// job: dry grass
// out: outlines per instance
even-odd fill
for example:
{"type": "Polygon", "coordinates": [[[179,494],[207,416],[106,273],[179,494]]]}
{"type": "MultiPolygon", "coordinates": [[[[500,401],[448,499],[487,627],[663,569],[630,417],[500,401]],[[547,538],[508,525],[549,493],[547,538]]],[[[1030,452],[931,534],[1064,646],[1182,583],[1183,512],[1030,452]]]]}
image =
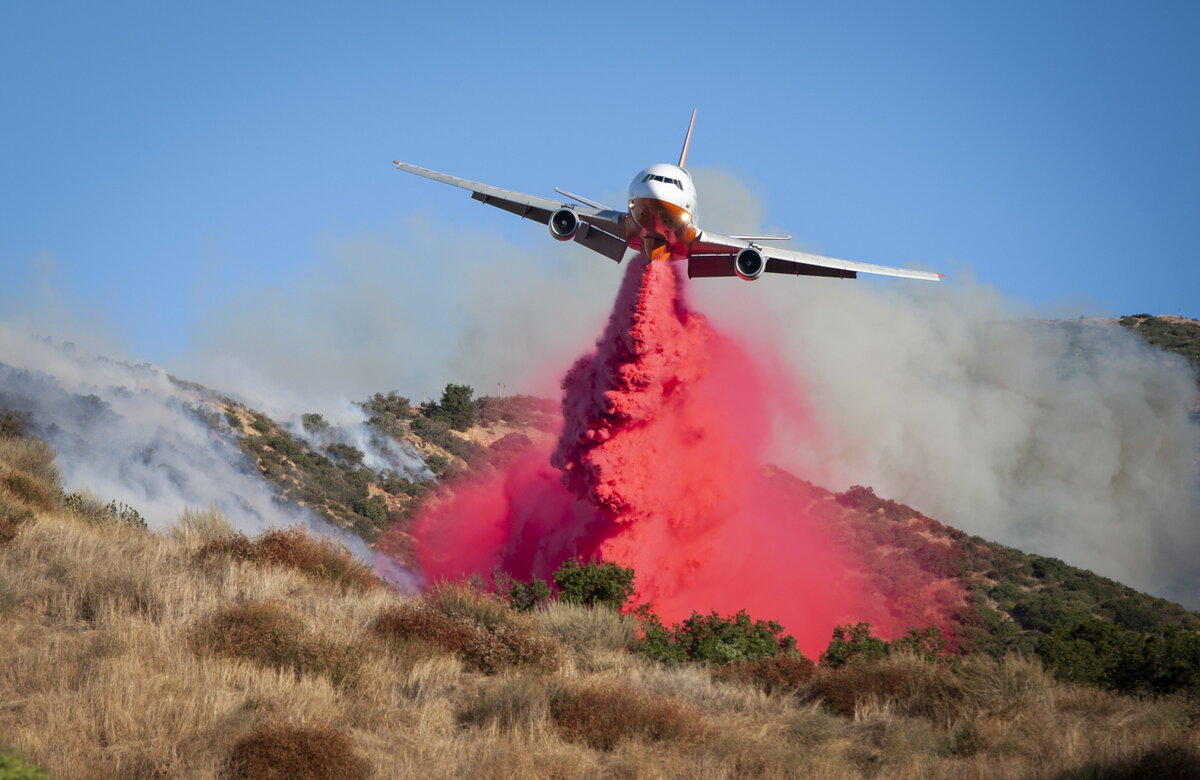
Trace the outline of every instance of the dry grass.
{"type": "Polygon", "coordinates": [[[237,531],[225,515],[214,506],[203,509],[187,507],[181,512],[176,522],[168,530],[168,536],[182,543],[188,550],[197,550],[204,545],[222,538],[233,536],[237,531]]]}
{"type": "MultiPolygon", "coordinates": [[[[269,530],[252,540],[239,532],[228,535],[218,534],[200,546],[195,555],[195,560],[229,559],[248,562],[256,565],[287,568],[302,572],[311,577],[337,584],[345,588],[360,590],[381,587],[381,582],[368,567],[356,561],[346,549],[326,540],[315,539],[299,527],[283,529],[269,530]]],[[[210,530],[220,526],[209,519],[208,526],[210,530]]]]}
{"type": "Polygon", "coordinates": [[[290,535],[261,560],[226,549],[195,566],[196,538],[149,534],[123,525],[90,526],[63,510],[37,510],[5,491],[4,500],[31,513],[0,551],[0,738],[57,778],[138,778],[305,777],[829,777],[966,778],[1200,776],[1195,698],[1140,699],[1054,683],[1034,661],[970,659],[958,667],[938,667],[902,657],[850,671],[802,668],[782,662],[722,670],[653,664],[626,651],[625,623],[611,614],[568,608],[524,616],[468,589],[442,589],[427,600],[404,597],[376,587],[358,588],[283,561],[307,559],[294,551],[314,549],[290,535]]]}

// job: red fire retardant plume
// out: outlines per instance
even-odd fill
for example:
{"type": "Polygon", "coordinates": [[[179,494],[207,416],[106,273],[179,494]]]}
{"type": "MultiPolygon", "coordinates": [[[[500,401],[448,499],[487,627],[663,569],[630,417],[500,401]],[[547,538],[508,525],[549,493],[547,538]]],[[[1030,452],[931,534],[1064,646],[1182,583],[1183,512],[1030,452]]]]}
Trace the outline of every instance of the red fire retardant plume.
{"type": "Polygon", "coordinates": [[[414,525],[419,562],[429,582],[503,570],[518,578],[547,577],[569,556],[610,561],[636,569],[636,603],[650,602],[667,623],[712,610],[727,616],[745,608],[752,617],[780,621],[810,656],[823,650],[835,625],[867,620],[884,636],[902,630],[837,549],[819,518],[806,516],[763,471],[762,452],[771,426],[766,399],[782,387],[764,377],[739,344],[715,332],[706,319],[688,308],[677,265],[637,259],[628,268],[609,322],[593,354],[581,358],[563,379],[563,427],[554,452],[530,451],[503,471],[455,485],[454,495],[429,506],[414,525]]]}

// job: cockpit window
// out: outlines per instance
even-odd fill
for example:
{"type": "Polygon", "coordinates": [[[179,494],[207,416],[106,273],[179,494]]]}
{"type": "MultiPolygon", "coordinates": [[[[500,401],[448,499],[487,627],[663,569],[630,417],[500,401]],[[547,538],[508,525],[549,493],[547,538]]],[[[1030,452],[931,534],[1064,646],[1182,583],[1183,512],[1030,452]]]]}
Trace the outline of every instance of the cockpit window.
{"type": "Polygon", "coordinates": [[[657,181],[674,185],[681,190],[683,189],[682,184],[679,180],[665,177],[653,174],[646,174],[642,181],[644,182],[653,181],[657,181]]]}

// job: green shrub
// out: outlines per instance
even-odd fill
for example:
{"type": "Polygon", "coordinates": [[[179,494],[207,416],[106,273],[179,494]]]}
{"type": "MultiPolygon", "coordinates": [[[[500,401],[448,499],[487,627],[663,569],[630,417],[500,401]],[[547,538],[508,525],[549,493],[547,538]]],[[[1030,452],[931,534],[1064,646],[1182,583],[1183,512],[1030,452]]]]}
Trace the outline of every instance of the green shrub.
{"type": "Polygon", "coordinates": [[[329,728],[296,726],[285,723],[266,723],[258,726],[236,742],[231,748],[222,771],[222,777],[228,780],[360,780],[371,775],[371,766],[354,752],[350,739],[342,732],[329,728]]]}
{"type": "Polygon", "coordinates": [[[774,621],[753,620],[743,609],[731,617],[722,617],[715,611],[705,616],[694,611],[690,617],[668,629],[657,615],[650,611],[649,605],[642,605],[635,613],[639,621],[642,635],[636,651],[655,660],[680,662],[699,661],[722,664],[740,660],[768,658],[781,653],[797,654],[795,640],[792,636],[782,634],[784,626],[774,621]]]}
{"type": "Polygon", "coordinates": [[[577,687],[561,689],[553,695],[550,704],[551,719],[564,739],[586,744],[596,750],[611,750],[622,740],[639,739],[650,742],[677,741],[698,737],[704,732],[699,714],[691,707],[673,699],[645,694],[619,685],[598,683],[577,687]]]}
{"type": "Polygon", "coordinates": [[[502,571],[498,571],[493,577],[497,592],[512,608],[522,612],[530,612],[548,603],[554,594],[545,581],[536,578],[528,582],[513,578],[502,571]]]}
{"type": "Polygon", "coordinates": [[[443,422],[454,430],[464,431],[475,425],[479,413],[473,398],[473,388],[467,385],[447,384],[438,403],[428,403],[421,407],[427,418],[443,422]]]}
{"type": "Polygon", "coordinates": [[[352,508],[355,513],[369,520],[374,526],[379,527],[385,525],[388,519],[388,511],[386,501],[381,495],[376,495],[357,500],[353,503],[352,508]]]}
{"type": "Polygon", "coordinates": [[[598,562],[583,564],[573,558],[568,558],[552,575],[559,590],[558,596],[562,601],[590,606],[606,606],[619,611],[634,593],[634,569],[624,568],[612,562],[598,562]]]}
{"type": "Polygon", "coordinates": [[[329,431],[331,428],[330,424],[325,420],[321,414],[315,413],[306,413],[301,416],[302,425],[304,429],[312,433],[321,433],[329,431]]]}
{"type": "Polygon", "coordinates": [[[868,623],[860,622],[852,627],[835,626],[830,644],[820,657],[821,663],[832,667],[844,666],[851,658],[858,657],[866,659],[880,659],[887,655],[889,649],[887,642],[872,635],[868,623]]]}
{"type": "Polygon", "coordinates": [[[143,530],[148,528],[146,521],[136,509],[128,505],[114,500],[105,504],[86,491],[70,493],[63,497],[63,503],[67,510],[86,523],[99,526],[112,525],[126,525],[143,530]]]}

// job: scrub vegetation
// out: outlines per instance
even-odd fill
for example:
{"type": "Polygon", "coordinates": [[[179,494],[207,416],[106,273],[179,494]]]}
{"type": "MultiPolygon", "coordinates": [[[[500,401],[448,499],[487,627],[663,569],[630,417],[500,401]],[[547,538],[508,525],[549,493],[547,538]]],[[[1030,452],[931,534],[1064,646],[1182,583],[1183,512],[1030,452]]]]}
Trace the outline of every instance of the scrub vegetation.
{"type": "MultiPolygon", "coordinates": [[[[1087,571],[963,534],[860,486],[835,494],[780,472],[771,475],[807,510],[825,513],[842,546],[868,562],[888,555],[873,584],[889,600],[905,599],[913,581],[943,585],[923,594],[947,616],[947,633],[922,625],[895,639],[880,638],[865,622],[838,626],[819,657],[806,658],[771,615],[697,613],[673,625],[631,600],[637,573],[610,563],[570,560],[545,581],[497,576],[487,583],[441,584],[418,596],[392,592],[344,550],[292,528],[245,537],[216,509],[187,509],[165,533],[150,533],[135,509],[81,493],[64,494],[52,447],[24,436],[23,420],[0,410],[0,773],[0,780],[171,777],[223,778],[556,777],[1173,777],[1200,777],[1200,616],[1087,571]]],[[[369,470],[350,453],[316,451],[260,413],[229,403],[224,413],[258,468],[294,500],[319,505],[365,534],[380,503],[389,522],[436,486],[369,470]]],[[[363,405],[380,435],[420,441],[420,451],[451,466],[463,459],[413,432],[418,419],[485,453],[472,467],[485,469],[506,437],[553,428],[553,406],[528,398],[472,399],[469,387],[418,408],[394,393],[376,396],[363,405]],[[473,405],[475,425],[456,430],[463,399],[473,405]]],[[[301,422],[312,433],[329,424],[311,414],[301,422]]]]}

